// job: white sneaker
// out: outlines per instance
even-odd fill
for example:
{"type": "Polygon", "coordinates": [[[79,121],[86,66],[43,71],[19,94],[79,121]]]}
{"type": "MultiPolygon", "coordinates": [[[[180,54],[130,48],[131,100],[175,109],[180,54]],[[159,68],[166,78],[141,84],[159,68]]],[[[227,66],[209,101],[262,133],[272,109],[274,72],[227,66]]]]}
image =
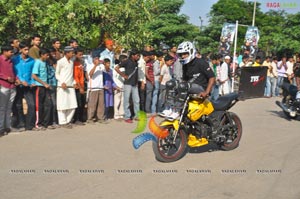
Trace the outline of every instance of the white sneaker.
{"type": "Polygon", "coordinates": [[[172,110],[170,109],[166,109],[162,112],[158,114],[161,115],[159,116],[166,117],[172,114],[172,110]]]}
{"type": "Polygon", "coordinates": [[[167,115],[167,119],[172,121],[178,118],[179,117],[179,113],[177,112],[171,112],[173,113],[168,116],[167,115]]]}

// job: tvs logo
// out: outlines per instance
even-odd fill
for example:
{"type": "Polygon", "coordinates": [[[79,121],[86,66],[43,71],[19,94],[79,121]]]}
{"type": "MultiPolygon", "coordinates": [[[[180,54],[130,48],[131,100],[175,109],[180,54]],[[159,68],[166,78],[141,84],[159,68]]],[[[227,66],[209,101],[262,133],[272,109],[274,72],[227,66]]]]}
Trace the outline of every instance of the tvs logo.
{"type": "Polygon", "coordinates": [[[251,82],[253,86],[255,86],[260,82],[262,82],[265,78],[265,76],[251,76],[250,78],[250,82],[251,82]]]}

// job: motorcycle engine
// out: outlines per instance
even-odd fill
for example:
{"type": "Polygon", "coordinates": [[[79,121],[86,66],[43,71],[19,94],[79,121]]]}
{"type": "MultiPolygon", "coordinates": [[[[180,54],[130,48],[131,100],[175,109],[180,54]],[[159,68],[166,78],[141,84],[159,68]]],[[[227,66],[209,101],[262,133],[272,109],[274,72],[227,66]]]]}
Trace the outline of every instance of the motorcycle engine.
{"type": "Polygon", "coordinates": [[[212,131],[211,127],[207,124],[203,122],[198,121],[196,122],[191,126],[193,135],[194,135],[198,138],[206,138],[210,136],[212,131]]]}

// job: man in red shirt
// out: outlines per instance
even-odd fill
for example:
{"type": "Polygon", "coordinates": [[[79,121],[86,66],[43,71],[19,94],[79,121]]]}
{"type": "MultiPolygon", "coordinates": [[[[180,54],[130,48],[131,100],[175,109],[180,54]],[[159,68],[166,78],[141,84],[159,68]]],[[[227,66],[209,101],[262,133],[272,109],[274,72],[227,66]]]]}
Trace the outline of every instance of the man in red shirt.
{"type": "Polygon", "coordinates": [[[146,104],[145,109],[147,113],[151,113],[151,106],[153,93],[154,87],[154,71],[153,64],[155,60],[155,53],[154,51],[150,51],[151,55],[150,62],[149,60],[146,64],[145,74],[146,78],[146,104]]]}
{"type": "Polygon", "coordinates": [[[10,118],[12,105],[16,95],[16,91],[15,84],[16,77],[13,68],[13,64],[11,60],[11,58],[13,55],[13,47],[11,46],[2,46],[2,53],[0,57],[0,136],[1,136],[5,135],[11,131],[11,120],[10,118]]]}
{"type": "Polygon", "coordinates": [[[76,109],[73,119],[73,123],[79,125],[84,125],[83,121],[83,117],[85,102],[85,98],[84,93],[85,95],[84,86],[84,78],[83,59],[83,49],[79,48],[78,47],[75,51],[74,70],[74,79],[76,83],[76,85],[75,89],[78,107],[76,109]]]}

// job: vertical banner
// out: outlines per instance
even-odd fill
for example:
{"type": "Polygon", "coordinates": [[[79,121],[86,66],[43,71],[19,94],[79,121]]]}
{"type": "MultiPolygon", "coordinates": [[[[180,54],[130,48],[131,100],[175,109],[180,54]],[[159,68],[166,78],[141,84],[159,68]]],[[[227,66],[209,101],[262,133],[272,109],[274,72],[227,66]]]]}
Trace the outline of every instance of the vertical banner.
{"type": "Polygon", "coordinates": [[[253,26],[248,26],[248,28],[245,37],[245,49],[251,58],[255,58],[257,53],[258,47],[258,42],[260,37],[259,35],[259,31],[257,27],[253,26]]]}
{"type": "Polygon", "coordinates": [[[226,55],[230,56],[231,46],[232,42],[233,44],[235,32],[236,26],[235,24],[224,23],[223,26],[220,39],[219,52],[223,57],[228,56],[226,55]]]}

